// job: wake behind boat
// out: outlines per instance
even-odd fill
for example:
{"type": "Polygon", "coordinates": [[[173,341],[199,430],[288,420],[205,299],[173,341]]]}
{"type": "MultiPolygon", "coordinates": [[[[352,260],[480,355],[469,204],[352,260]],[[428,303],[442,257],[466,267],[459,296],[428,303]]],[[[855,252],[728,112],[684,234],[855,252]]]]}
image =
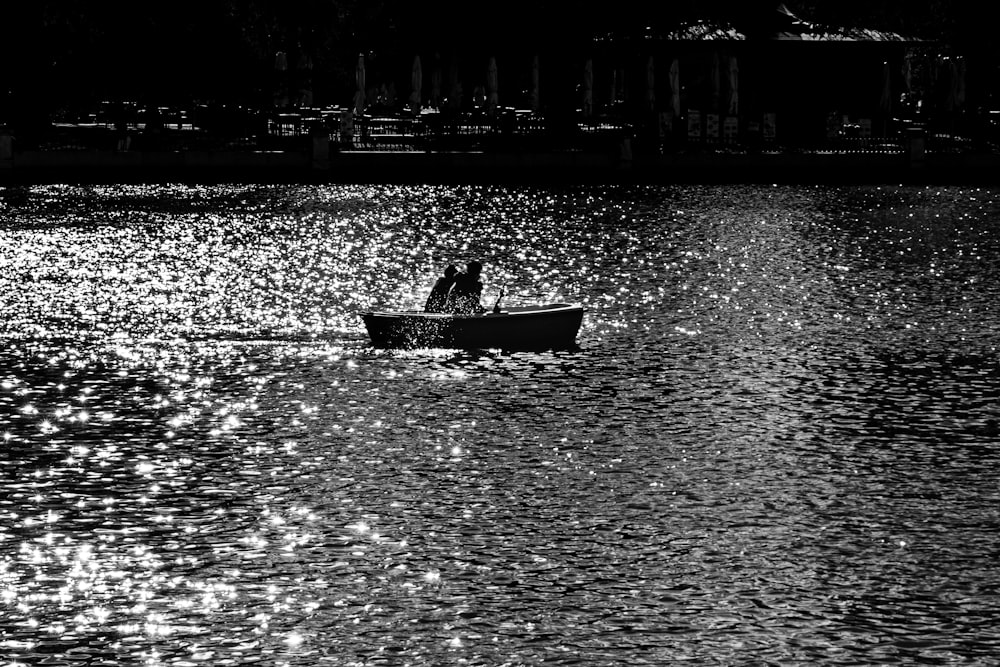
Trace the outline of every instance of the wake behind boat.
{"type": "Polygon", "coordinates": [[[368,311],[361,314],[374,348],[437,348],[526,350],[569,349],[575,346],[575,340],[582,322],[584,308],[580,305],[555,303],[549,304],[510,307],[500,311],[468,315],[414,311],[368,311]]]}

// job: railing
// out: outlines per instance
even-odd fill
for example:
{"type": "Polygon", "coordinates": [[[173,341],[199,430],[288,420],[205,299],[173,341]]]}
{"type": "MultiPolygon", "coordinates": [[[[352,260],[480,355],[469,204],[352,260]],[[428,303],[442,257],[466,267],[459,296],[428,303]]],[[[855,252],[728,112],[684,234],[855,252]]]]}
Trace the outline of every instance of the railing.
{"type": "MultiPolygon", "coordinates": [[[[897,154],[909,151],[907,128],[901,126],[887,136],[837,136],[810,142],[771,140],[743,131],[725,136],[687,136],[681,127],[666,133],[661,128],[635,127],[619,117],[582,118],[554,127],[543,116],[510,108],[493,117],[482,113],[453,114],[432,112],[415,115],[359,116],[346,123],[346,110],[337,107],[321,109],[309,108],[265,115],[242,110],[238,112],[160,110],[156,126],[145,125],[142,115],[134,115],[125,124],[104,113],[58,123],[43,134],[25,141],[23,137],[14,137],[22,150],[243,151],[309,151],[314,136],[323,135],[330,138],[331,151],[461,151],[524,152],[563,149],[595,152],[617,150],[627,137],[636,152],[730,151],[758,150],[872,154],[897,154]]],[[[996,142],[984,135],[974,140],[951,133],[930,132],[924,138],[927,153],[996,151],[996,142]]]]}

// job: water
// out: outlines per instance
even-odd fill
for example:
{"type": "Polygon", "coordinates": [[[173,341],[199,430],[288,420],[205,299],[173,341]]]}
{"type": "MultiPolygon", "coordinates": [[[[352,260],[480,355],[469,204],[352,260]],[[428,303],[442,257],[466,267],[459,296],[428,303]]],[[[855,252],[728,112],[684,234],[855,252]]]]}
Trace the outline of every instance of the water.
{"type": "Polygon", "coordinates": [[[998,664],[1000,464],[1000,189],[773,187],[49,187],[4,190],[0,199],[0,285],[5,314],[0,330],[0,652],[7,664],[330,665],[998,664]],[[488,303],[505,284],[510,305],[562,299],[588,307],[577,351],[540,354],[435,350],[396,352],[371,349],[356,311],[368,307],[419,306],[443,265],[482,259],[488,303]]]}

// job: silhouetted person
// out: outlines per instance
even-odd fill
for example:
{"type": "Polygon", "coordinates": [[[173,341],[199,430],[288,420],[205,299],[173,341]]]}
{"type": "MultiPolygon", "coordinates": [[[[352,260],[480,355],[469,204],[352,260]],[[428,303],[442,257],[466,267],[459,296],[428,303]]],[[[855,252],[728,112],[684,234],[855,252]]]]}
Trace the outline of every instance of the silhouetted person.
{"type": "Polygon", "coordinates": [[[144,118],[145,122],[144,126],[143,147],[156,150],[160,149],[160,138],[164,130],[164,125],[163,118],[158,107],[154,105],[147,108],[144,113],[144,118]]]}
{"type": "Polygon", "coordinates": [[[456,266],[452,264],[446,267],[442,276],[437,279],[428,297],[424,308],[425,312],[444,312],[450,291],[455,283],[458,270],[456,266]]]}
{"type": "Polygon", "coordinates": [[[164,128],[164,123],[162,115],[159,108],[154,105],[150,105],[145,112],[145,123],[144,128],[147,132],[154,133],[152,132],[160,133],[164,128]]]}
{"type": "Polygon", "coordinates": [[[457,314],[471,314],[485,312],[480,302],[483,286],[480,277],[482,265],[479,261],[472,261],[467,264],[466,272],[458,274],[448,300],[448,310],[457,314]]]}
{"type": "Polygon", "coordinates": [[[120,152],[129,151],[130,139],[128,128],[128,115],[124,104],[120,103],[115,108],[114,123],[114,127],[116,139],[116,150],[120,152]]]}
{"type": "Polygon", "coordinates": [[[0,123],[0,165],[5,161],[10,161],[13,157],[13,137],[10,133],[6,125],[0,123]]]}

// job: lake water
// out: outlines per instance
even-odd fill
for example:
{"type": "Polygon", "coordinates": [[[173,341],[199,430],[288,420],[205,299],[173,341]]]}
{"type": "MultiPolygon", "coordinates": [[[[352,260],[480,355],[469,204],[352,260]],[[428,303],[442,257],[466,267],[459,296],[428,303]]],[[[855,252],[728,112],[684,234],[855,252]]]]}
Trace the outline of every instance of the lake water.
{"type": "Polygon", "coordinates": [[[1000,483],[1000,189],[909,187],[293,187],[291,186],[35,187],[0,190],[0,579],[0,659],[23,665],[332,665],[997,664],[1000,653],[1000,483]],[[372,350],[357,313],[367,307],[419,307],[443,265],[483,260],[488,306],[505,284],[508,304],[578,301],[588,308],[575,351],[551,353],[372,350]]]}

